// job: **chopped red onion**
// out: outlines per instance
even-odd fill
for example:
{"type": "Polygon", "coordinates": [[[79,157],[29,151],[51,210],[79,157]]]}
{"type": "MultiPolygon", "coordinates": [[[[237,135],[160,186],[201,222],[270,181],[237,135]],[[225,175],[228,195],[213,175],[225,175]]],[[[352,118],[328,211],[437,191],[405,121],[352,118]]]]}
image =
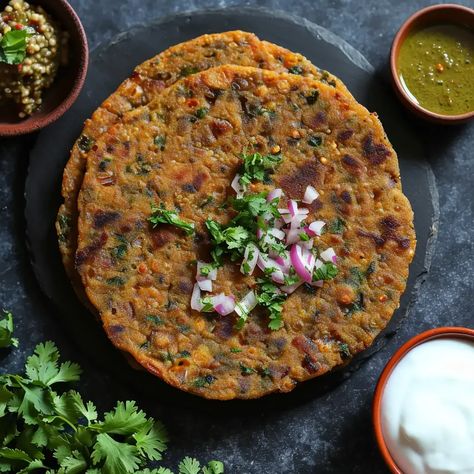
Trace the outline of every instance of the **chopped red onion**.
{"type": "Polygon", "coordinates": [[[201,302],[201,291],[197,282],[194,285],[192,294],[191,299],[191,308],[194,310],[201,311],[203,307],[202,303],[201,302]]]}
{"type": "Polygon", "coordinates": [[[243,195],[245,190],[244,186],[241,185],[239,181],[241,177],[239,174],[236,174],[231,184],[231,186],[234,190],[236,193],[238,198],[241,198],[243,195]]]}
{"type": "Polygon", "coordinates": [[[324,251],[320,253],[320,257],[324,260],[329,262],[336,263],[337,261],[337,257],[333,248],[329,248],[324,251]]]}
{"type": "Polygon", "coordinates": [[[301,229],[297,227],[298,228],[292,228],[285,230],[286,232],[286,244],[289,245],[293,244],[299,241],[299,234],[301,233],[301,229]]]}
{"type": "Polygon", "coordinates": [[[279,200],[283,194],[283,193],[282,189],[276,188],[269,192],[269,193],[267,197],[267,201],[270,202],[274,200],[274,199],[278,199],[279,200]]]}
{"type": "Polygon", "coordinates": [[[260,228],[258,228],[256,234],[257,238],[260,239],[263,237],[264,233],[262,229],[260,228]]]}
{"type": "Polygon", "coordinates": [[[208,279],[206,279],[197,282],[200,289],[203,291],[211,292],[212,290],[212,280],[208,279]]]}
{"type": "Polygon", "coordinates": [[[199,281],[203,281],[208,279],[212,280],[216,280],[217,276],[217,269],[215,268],[209,271],[209,272],[207,276],[205,276],[201,274],[201,269],[204,265],[205,266],[210,264],[200,261],[197,262],[197,267],[196,280],[199,281]]]}
{"type": "Polygon", "coordinates": [[[312,186],[308,185],[305,191],[303,199],[303,203],[310,204],[319,197],[319,194],[316,189],[312,186]]]}
{"type": "Polygon", "coordinates": [[[214,308],[217,313],[223,316],[229,314],[234,311],[235,305],[235,298],[232,296],[228,296],[222,293],[211,298],[212,302],[214,308]]]}
{"type": "Polygon", "coordinates": [[[277,239],[282,240],[285,238],[285,232],[279,229],[273,228],[268,230],[268,233],[277,239]]]}
{"type": "Polygon", "coordinates": [[[286,251],[284,255],[279,255],[274,258],[275,262],[277,263],[284,273],[288,273],[291,265],[291,260],[289,254],[290,253],[286,251]]]}
{"type": "Polygon", "coordinates": [[[257,298],[254,292],[255,291],[251,291],[245,295],[243,299],[236,304],[234,309],[238,316],[245,316],[253,310],[257,304],[257,298]]]}
{"type": "Polygon", "coordinates": [[[245,274],[251,275],[253,272],[257,263],[258,258],[260,254],[258,247],[254,243],[250,242],[246,247],[244,254],[244,258],[243,262],[241,266],[241,272],[245,274]],[[245,262],[249,266],[247,274],[243,268],[245,262]]]}
{"type": "Polygon", "coordinates": [[[307,226],[307,230],[309,231],[310,235],[315,235],[320,236],[321,234],[322,229],[325,225],[325,222],[321,221],[314,221],[307,226]]]}
{"type": "Polygon", "coordinates": [[[311,250],[313,247],[313,239],[311,239],[307,241],[300,241],[299,244],[300,245],[304,248],[308,250],[311,250]]]}
{"type": "Polygon", "coordinates": [[[275,228],[280,229],[281,229],[282,226],[283,228],[284,222],[282,219],[275,219],[274,226],[275,228]]]}
{"type": "MultiPolygon", "coordinates": [[[[312,270],[313,269],[309,270],[309,265],[307,261],[307,256],[304,252],[301,246],[293,244],[290,251],[290,256],[292,264],[296,272],[300,277],[303,280],[307,282],[311,282],[312,278],[312,270]]],[[[314,262],[313,265],[314,268],[314,262]]]]}
{"type": "Polygon", "coordinates": [[[288,203],[288,209],[291,216],[294,217],[298,214],[298,206],[296,201],[294,200],[289,200],[288,203]]]}

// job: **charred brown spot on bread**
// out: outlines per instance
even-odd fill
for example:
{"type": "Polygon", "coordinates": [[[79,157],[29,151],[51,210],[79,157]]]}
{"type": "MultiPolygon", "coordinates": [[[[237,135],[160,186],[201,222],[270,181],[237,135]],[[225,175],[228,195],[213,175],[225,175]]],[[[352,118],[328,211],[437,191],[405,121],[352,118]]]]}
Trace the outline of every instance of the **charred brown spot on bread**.
{"type": "Polygon", "coordinates": [[[351,138],[354,132],[350,129],[348,129],[346,130],[340,131],[337,135],[337,140],[344,143],[345,142],[351,138]]]}
{"type": "Polygon", "coordinates": [[[308,127],[315,131],[319,131],[327,128],[327,116],[325,112],[321,110],[314,115],[309,119],[303,121],[308,127]]]}
{"type": "Polygon", "coordinates": [[[231,314],[221,317],[217,319],[213,333],[222,339],[226,340],[230,338],[234,333],[235,331],[236,315],[231,313],[231,314]]]}
{"type": "Polygon", "coordinates": [[[93,220],[93,227],[97,229],[102,228],[111,223],[115,221],[120,217],[120,213],[115,211],[107,211],[99,210],[95,212],[93,220]]]}
{"type": "Polygon", "coordinates": [[[204,173],[199,173],[193,178],[193,182],[192,183],[195,189],[198,191],[200,190],[203,184],[206,180],[207,179],[207,175],[204,173]]]}
{"type": "Polygon", "coordinates": [[[383,144],[379,143],[374,143],[372,134],[369,134],[363,139],[362,146],[365,157],[369,160],[372,165],[378,165],[384,162],[391,154],[389,148],[383,144]]]}
{"type": "Polygon", "coordinates": [[[232,130],[233,128],[232,124],[228,121],[224,119],[215,119],[210,123],[210,127],[213,134],[216,138],[232,130]]]}
{"type": "Polygon", "coordinates": [[[176,231],[174,231],[171,225],[165,225],[161,225],[157,228],[152,230],[151,231],[152,242],[155,249],[158,249],[163,247],[167,244],[172,241],[176,238],[176,231]]]}
{"type": "Polygon", "coordinates": [[[342,162],[344,166],[351,174],[355,174],[357,175],[361,173],[363,166],[363,164],[356,158],[348,154],[345,154],[342,158],[342,162]]]}
{"type": "Polygon", "coordinates": [[[280,184],[286,195],[293,199],[301,199],[304,195],[307,186],[310,185],[317,187],[323,182],[324,171],[325,167],[317,160],[312,160],[306,162],[292,173],[280,179],[280,184]]]}
{"type": "Polygon", "coordinates": [[[92,256],[105,245],[108,239],[107,233],[103,232],[100,237],[84,248],[84,249],[77,251],[75,258],[75,267],[79,267],[89,260],[91,256],[92,256]]]}
{"type": "Polygon", "coordinates": [[[306,369],[309,373],[313,374],[316,373],[322,369],[321,364],[316,360],[314,358],[307,354],[305,354],[303,358],[302,365],[302,367],[306,369]]]}

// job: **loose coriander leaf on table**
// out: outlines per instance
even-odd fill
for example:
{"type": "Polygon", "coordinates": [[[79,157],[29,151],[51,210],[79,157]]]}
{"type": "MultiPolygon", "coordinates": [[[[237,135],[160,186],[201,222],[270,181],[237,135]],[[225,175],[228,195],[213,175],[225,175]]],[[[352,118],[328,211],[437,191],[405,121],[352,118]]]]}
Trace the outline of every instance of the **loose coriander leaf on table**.
{"type": "Polygon", "coordinates": [[[11,30],[4,35],[0,43],[0,61],[12,65],[18,65],[24,61],[26,54],[26,50],[28,33],[26,29],[19,30],[11,30]]]}
{"type": "Polygon", "coordinates": [[[224,464],[220,461],[210,461],[206,467],[203,467],[203,474],[222,474],[225,472],[224,469],[224,464]]]}
{"type": "Polygon", "coordinates": [[[195,459],[190,457],[185,457],[179,464],[178,469],[179,467],[179,474],[199,474],[201,470],[201,466],[198,460],[195,459]]]}
{"type": "Polygon", "coordinates": [[[3,310],[3,319],[0,319],[0,348],[7,348],[12,346],[14,347],[18,347],[18,339],[13,337],[14,325],[13,320],[13,316],[11,312],[3,310]]]}
{"type": "Polygon", "coordinates": [[[157,207],[154,205],[152,205],[152,215],[147,219],[153,226],[153,228],[157,227],[160,224],[169,224],[184,230],[187,235],[192,235],[195,231],[193,223],[189,223],[180,219],[176,211],[167,210],[163,207],[157,207]]]}

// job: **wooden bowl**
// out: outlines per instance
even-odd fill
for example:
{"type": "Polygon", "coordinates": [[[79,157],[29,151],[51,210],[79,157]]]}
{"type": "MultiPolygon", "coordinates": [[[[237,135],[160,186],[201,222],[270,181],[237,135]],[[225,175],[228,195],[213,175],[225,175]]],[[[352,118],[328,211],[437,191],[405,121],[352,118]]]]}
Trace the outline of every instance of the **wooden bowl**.
{"type": "Polygon", "coordinates": [[[63,29],[69,33],[69,60],[68,65],[60,67],[54,82],[49,89],[45,90],[43,96],[43,105],[30,116],[23,119],[18,118],[15,107],[4,107],[0,112],[0,136],[9,136],[26,134],[37,131],[53,122],[63,115],[77,99],[85,80],[88,66],[89,55],[87,39],[84,29],[77,15],[69,3],[65,0],[31,0],[30,4],[40,5],[57,21],[63,29]]]}
{"type": "Polygon", "coordinates": [[[407,19],[398,32],[393,41],[390,56],[390,64],[392,79],[395,91],[402,102],[408,109],[420,117],[433,122],[445,124],[456,124],[465,122],[474,117],[474,111],[469,112],[457,115],[447,115],[436,113],[422,107],[414,101],[406,91],[401,82],[398,73],[398,59],[400,48],[408,34],[415,29],[432,25],[445,23],[462,25],[474,30],[474,10],[464,6],[453,4],[440,4],[428,7],[418,11],[407,19]]]}
{"type": "Polygon", "coordinates": [[[382,456],[388,467],[393,474],[403,474],[403,472],[397,465],[395,461],[392,457],[386,444],[383,435],[381,419],[381,407],[384,390],[390,376],[395,367],[402,358],[412,349],[418,345],[433,339],[447,337],[468,339],[474,342],[474,329],[459,327],[442,327],[426,331],[414,337],[407,342],[400,348],[396,352],[389,361],[382,372],[375,390],[372,408],[373,425],[378,446],[382,456]]]}

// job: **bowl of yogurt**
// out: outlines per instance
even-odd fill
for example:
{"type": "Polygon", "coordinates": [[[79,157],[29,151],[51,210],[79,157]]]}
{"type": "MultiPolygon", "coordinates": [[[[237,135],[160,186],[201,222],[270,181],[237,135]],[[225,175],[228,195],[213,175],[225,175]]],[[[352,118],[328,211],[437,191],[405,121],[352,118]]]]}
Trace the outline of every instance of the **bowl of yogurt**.
{"type": "Polygon", "coordinates": [[[376,439],[382,455],[393,474],[474,474],[474,329],[458,327],[444,327],[423,332],[410,340],[397,351],[383,370],[375,390],[373,405],[373,420],[376,439]]]}

